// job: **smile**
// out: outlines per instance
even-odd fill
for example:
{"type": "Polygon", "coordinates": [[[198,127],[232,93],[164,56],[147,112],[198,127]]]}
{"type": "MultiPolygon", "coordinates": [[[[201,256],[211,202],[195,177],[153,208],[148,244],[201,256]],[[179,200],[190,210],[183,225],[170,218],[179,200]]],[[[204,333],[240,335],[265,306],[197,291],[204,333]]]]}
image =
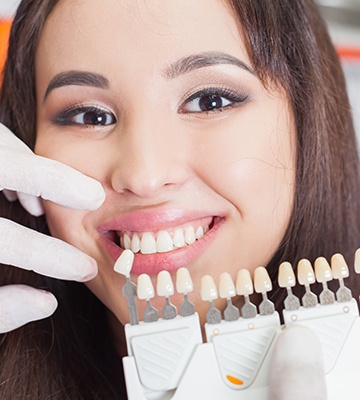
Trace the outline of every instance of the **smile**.
{"type": "Polygon", "coordinates": [[[99,237],[105,248],[115,262],[124,249],[130,249],[136,254],[132,270],[132,274],[138,275],[142,273],[153,275],[158,273],[162,270],[175,271],[181,267],[187,267],[197,259],[209,246],[218,234],[225,221],[224,216],[202,216],[175,210],[167,210],[159,212],[140,212],[123,215],[101,225],[98,230],[100,235],[99,237]]]}
{"type": "Polygon", "coordinates": [[[148,232],[116,231],[118,238],[118,245],[123,249],[130,249],[135,253],[147,254],[164,253],[176,250],[185,246],[191,245],[208,233],[214,224],[214,217],[209,224],[207,221],[190,224],[183,226],[179,226],[173,229],[165,230],[160,230],[156,232],[148,232]]]}

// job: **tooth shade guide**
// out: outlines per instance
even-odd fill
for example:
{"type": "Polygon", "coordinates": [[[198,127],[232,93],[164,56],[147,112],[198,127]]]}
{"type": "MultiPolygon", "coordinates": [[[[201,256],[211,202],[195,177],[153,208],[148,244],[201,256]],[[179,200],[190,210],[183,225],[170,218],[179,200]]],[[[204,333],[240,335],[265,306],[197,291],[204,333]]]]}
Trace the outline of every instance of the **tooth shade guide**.
{"type": "Polygon", "coordinates": [[[291,287],[295,286],[296,282],[295,275],[292,266],[289,262],[284,262],[280,264],[278,274],[278,283],[280,288],[286,288],[287,292],[287,296],[284,302],[285,309],[289,311],[293,311],[300,308],[300,302],[298,298],[292,293],[291,287]]]}
{"type": "Polygon", "coordinates": [[[272,284],[267,271],[265,268],[260,266],[255,269],[254,274],[254,285],[256,293],[261,293],[263,299],[259,306],[260,315],[269,315],[275,313],[275,307],[273,303],[269,300],[266,293],[272,290],[272,284]]]}
{"type": "Polygon", "coordinates": [[[252,279],[250,273],[247,269],[242,269],[238,271],[236,281],[236,291],[238,295],[248,296],[252,294],[253,294],[254,291],[252,279]]]}
{"type": "Polygon", "coordinates": [[[360,274],[360,248],[356,250],[354,257],[354,269],[357,274],[360,274]]]}
{"type": "Polygon", "coordinates": [[[352,297],[352,293],[350,289],[345,286],[344,282],[344,278],[349,277],[349,269],[344,258],[341,254],[334,254],[331,259],[331,265],[333,277],[339,281],[339,288],[336,293],[336,300],[339,302],[344,302],[351,301],[352,297]]]}
{"type": "Polygon", "coordinates": [[[177,315],[177,310],[175,306],[170,302],[169,296],[174,295],[174,286],[169,271],[163,270],[158,274],[157,281],[157,294],[160,296],[165,297],[165,305],[162,310],[162,319],[174,319],[177,315]]]}
{"type": "Polygon", "coordinates": [[[314,268],[315,270],[316,280],[320,283],[322,283],[323,289],[319,296],[320,302],[323,305],[327,305],[335,303],[335,297],[334,293],[329,290],[327,284],[328,281],[332,280],[332,274],[330,266],[327,261],[324,257],[320,257],[315,260],[314,268]]]}
{"type": "Polygon", "coordinates": [[[195,308],[194,304],[189,301],[188,297],[188,293],[193,291],[193,283],[189,271],[185,268],[181,268],[177,270],[176,277],[176,288],[177,292],[184,295],[184,300],[179,309],[180,315],[184,317],[192,315],[195,313],[195,308]]]}
{"type": "Polygon", "coordinates": [[[130,250],[124,250],[116,261],[114,265],[114,270],[118,273],[123,275],[127,277],[130,277],[130,271],[131,271],[134,259],[134,253],[130,250]]]}
{"type": "Polygon", "coordinates": [[[206,315],[206,319],[208,324],[219,324],[221,321],[221,314],[220,310],[216,309],[212,301],[218,298],[218,294],[217,289],[215,283],[213,279],[210,275],[206,275],[201,278],[201,296],[202,300],[209,302],[209,310],[206,315]]]}
{"type": "Polygon", "coordinates": [[[311,264],[309,260],[305,259],[301,259],[298,263],[297,268],[297,277],[299,284],[305,286],[305,293],[302,298],[302,303],[303,307],[308,308],[316,307],[318,303],[318,299],[316,295],[312,293],[310,288],[310,284],[313,284],[316,280],[314,271],[311,264]]]}

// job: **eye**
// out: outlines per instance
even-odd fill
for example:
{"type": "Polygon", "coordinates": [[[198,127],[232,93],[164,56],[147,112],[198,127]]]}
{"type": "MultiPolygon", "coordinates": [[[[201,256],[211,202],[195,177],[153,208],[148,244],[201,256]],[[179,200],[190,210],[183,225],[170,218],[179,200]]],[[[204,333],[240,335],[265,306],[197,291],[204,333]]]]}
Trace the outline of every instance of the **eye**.
{"type": "Polygon", "coordinates": [[[237,106],[242,103],[247,99],[248,95],[238,94],[233,92],[226,89],[207,88],[197,92],[189,97],[183,104],[180,108],[179,113],[207,113],[219,111],[223,111],[224,109],[237,106]]]}
{"type": "Polygon", "coordinates": [[[116,123],[116,119],[113,113],[107,110],[97,106],[75,106],[61,112],[53,119],[53,123],[61,125],[76,125],[90,127],[111,125],[116,123]]]}

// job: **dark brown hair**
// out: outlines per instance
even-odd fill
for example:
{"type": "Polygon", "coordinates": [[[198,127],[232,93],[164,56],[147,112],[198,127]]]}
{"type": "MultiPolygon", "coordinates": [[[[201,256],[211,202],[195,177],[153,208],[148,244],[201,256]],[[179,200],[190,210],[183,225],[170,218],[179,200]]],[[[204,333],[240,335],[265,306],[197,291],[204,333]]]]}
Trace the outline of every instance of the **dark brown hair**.
{"type": "MultiPolygon", "coordinates": [[[[267,267],[275,283],[278,264],[286,260],[296,264],[300,258],[306,257],[312,261],[320,255],[329,258],[334,252],[341,252],[350,264],[358,244],[360,215],[359,169],[356,140],[342,71],[335,51],[315,4],[309,0],[228,0],[239,22],[253,67],[265,86],[270,82],[282,85],[288,94],[297,130],[297,163],[295,203],[290,223],[280,246],[267,267]]],[[[43,399],[110,399],[123,398],[120,367],[105,318],[104,307],[83,285],[46,278],[24,271],[3,266],[0,283],[21,282],[52,291],[59,300],[59,308],[52,318],[31,324],[3,336],[0,343],[0,395],[1,399],[20,398],[43,399]]],[[[8,60],[4,69],[3,84],[0,96],[0,120],[32,148],[35,144],[36,124],[34,56],[44,22],[57,0],[23,0],[16,15],[11,33],[8,60]]],[[[13,219],[47,234],[45,219],[28,216],[18,204],[9,204],[2,197],[0,205],[0,215],[13,219]]],[[[283,294],[275,291],[274,297],[279,305],[283,294]]],[[[351,287],[358,292],[356,284],[351,280],[351,287]]]]}

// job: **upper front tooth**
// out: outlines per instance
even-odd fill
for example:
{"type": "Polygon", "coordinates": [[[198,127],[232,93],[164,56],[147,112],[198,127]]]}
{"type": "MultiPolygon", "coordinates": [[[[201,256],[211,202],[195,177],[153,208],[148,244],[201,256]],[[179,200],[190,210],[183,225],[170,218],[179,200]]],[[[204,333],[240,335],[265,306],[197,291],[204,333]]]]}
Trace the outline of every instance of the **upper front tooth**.
{"type": "Polygon", "coordinates": [[[204,230],[202,226],[201,227],[200,225],[196,231],[195,235],[196,239],[199,239],[203,237],[204,235],[204,230]]]}
{"type": "Polygon", "coordinates": [[[173,249],[173,241],[170,235],[167,231],[163,230],[162,230],[158,232],[156,243],[156,248],[158,252],[167,252],[173,249]]]}
{"type": "Polygon", "coordinates": [[[140,246],[140,250],[142,254],[151,254],[156,253],[156,242],[154,236],[149,232],[144,232],[142,236],[140,246]]]}
{"type": "Polygon", "coordinates": [[[188,226],[185,230],[185,242],[190,245],[191,244],[192,244],[196,241],[195,232],[193,226],[188,226]]]}
{"type": "Polygon", "coordinates": [[[135,253],[137,253],[140,249],[140,240],[139,236],[135,233],[134,234],[131,241],[131,250],[135,253]]]}
{"type": "Polygon", "coordinates": [[[185,245],[185,241],[183,231],[181,228],[179,228],[175,230],[173,238],[173,245],[178,248],[180,248],[184,246],[185,245]]]}
{"type": "Polygon", "coordinates": [[[130,249],[131,247],[131,239],[129,235],[125,233],[124,236],[124,249],[130,249]]]}

